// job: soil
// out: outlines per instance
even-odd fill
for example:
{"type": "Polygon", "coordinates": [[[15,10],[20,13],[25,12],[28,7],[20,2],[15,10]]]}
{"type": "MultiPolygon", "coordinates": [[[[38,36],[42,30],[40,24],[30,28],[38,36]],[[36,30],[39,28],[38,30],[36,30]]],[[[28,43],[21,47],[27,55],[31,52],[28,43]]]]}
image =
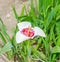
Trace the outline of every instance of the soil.
{"type": "MultiPolygon", "coordinates": [[[[0,0],[0,19],[1,17],[3,21],[6,26],[8,34],[9,34],[11,38],[12,34],[12,29],[14,29],[16,24],[17,23],[13,12],[11,6],[11,4],[15,4],[14,5],[16,9],[18,14],[20,14],[22,6],[24,5],[28,5],[28,1],[26,0],[0,0]]],[[[13,61],[9,61],[5,55],[0,55],[0,62],[11,62],[13,61]]],[[[0,44],[2,44],[1,40],[0,39],[0,44]]]]}

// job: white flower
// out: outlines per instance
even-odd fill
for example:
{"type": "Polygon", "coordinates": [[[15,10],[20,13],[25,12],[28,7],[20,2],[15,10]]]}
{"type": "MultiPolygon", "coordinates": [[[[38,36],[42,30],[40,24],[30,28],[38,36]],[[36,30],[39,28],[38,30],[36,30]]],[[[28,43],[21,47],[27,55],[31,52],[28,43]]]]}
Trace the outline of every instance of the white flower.
{"type": "Polygon", "coordinates": [[[43,30],[38,27],[34,27],[34,28],[31,27],[31,23],[29,22],[20,22],[22,23],[18,23],[18,26],[19,30],[16,34],[16,39],[17,43],[20,43],[26,40],[34,38],[35,36],[39,36],[46,37],[44,32],[43,31],[43,30]]]}

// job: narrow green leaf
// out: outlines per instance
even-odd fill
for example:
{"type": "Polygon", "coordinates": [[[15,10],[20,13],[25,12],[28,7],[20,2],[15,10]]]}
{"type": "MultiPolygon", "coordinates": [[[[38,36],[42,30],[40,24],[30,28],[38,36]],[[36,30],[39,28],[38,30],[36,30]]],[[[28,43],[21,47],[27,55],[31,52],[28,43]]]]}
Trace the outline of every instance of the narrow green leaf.
{"type": "Polygon", "coordinates": [[[14,13],[15,17],[17,20],[18,22],[18,15],[14,6],[15,5],[11,5],[12,7],[12,9],[14,13]]]}
{"type": "Polygon", "coordinates": [[[43,7],[42,3],[43,5],[43,0],[38,0],[38,4],[37,2],[38,6],[37,4],[37,9],[40,15],[41,10],[42,12],[42,5],[43,7]]]}
{"type": "Polygon", "coordinates": [[[25,4],[22,8],[20,16],[24,16],[25,11],[26,7],[25,4]]]}
{"type": "Polygon", "coordinates": [[[43,9],[44,17],[46,16],[48,8],[51,6],[51,0],[47,0],[49,1],[45,0],[45,1],[43,0],[43,9]]]}
{"type": "Polygon", "coordinates": [[[0,24],[1,24],[0,28],[0,32],[2,32],[7,40],[10,40],[10,36],[8,35],[7,30],[1,18],[0,19],[0,24]]]}
{"type": "Polygon", "coordinates": [[[46,57],[44,53],[36,50],[36,49],[33,48],[33,56],[37,58],[35,59],[39,59],[40,58],[44,60],[46,59],[46,57]]]}
{"type": "Polygon", "coordinates": [[[52,48],[51,51],[53,53],[60,53],[60,46],[56,46],[52,48]]]}
{"type": "Polygon", "coordinates": [[[34,0],[30,0],[30,5],[31,9],[34,9],[34,0]]]}
{"type": "Polygon", "coordinates": [[[0,38],[3,42],[5,45],[6,41],[6,40],[3,34],[0,32],[0,38]]]}
{"type": "Polygon", "coordinates": [[[46,25],[46,29],[48,27],[54,16],[60,8],[60,4],[58,5],[54,8],[52,10],[48,16],[47,18],[46,25]]]}
{"type": "Polygon", "coordinates": [[[6,44],[5,45],[0,51],[0,54],[3,54],[11,50],[12,48],[12,44],[9,42],[6,44]]]}
{"type": "Polygon", "coordinates": [[[60,46],[60,22],[57,22],[56,25],[56,29],[57,35],[57,39],[56,42],[57,40],[56,45],[59,46],[60,46]]]}

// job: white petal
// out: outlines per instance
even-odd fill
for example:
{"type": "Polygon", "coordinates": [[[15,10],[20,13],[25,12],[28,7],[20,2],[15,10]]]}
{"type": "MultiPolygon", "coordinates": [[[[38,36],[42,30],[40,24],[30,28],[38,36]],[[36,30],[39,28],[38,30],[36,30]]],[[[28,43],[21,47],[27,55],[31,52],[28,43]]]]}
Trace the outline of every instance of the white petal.
{"type": "Polygon", "coordinates": [[[35,35],[33,36],[39,36],[46,37],[45,32],[44,34],[43,30],[38,27],[34,27],[33,30],[35,31],[35,35]]]}
{"type": "Polygon", "coordinates": [[[21,34],[19,30],[16,35],[16,42],[19,43],[20,43],[26,40],[30,39],[31,38],[24,35],[22,33],[21,34]]]}
{"type": "Polygon", "coordinates": [[[26,28],[31,27],[31,23],[29,22],[20,22],[22,23],[18,23],[18,27],[20,31],[24,28],[26,28]]]}
{"type": "Polygon", "coordinates": [[[20,43],[26,40],[30,39],[30,38],[24,35],[19,31],[18,31],[16,35],[16,42],[19,43],[20,43]]]}

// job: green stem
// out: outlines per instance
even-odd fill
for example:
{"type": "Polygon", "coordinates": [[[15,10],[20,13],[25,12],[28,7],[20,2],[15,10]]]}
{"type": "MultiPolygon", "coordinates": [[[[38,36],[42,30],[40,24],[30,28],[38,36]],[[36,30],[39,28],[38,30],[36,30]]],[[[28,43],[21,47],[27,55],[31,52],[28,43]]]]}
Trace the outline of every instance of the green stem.
{"type": "Polygon", "coordinates": [[[32,62],[30,58],[31,52],[31,46],[30,41],[30,40],[26,42],[28,42],[27,45],[27,49],[28,55],[27,53],[28,57],[28,62],[32,62]]]}

